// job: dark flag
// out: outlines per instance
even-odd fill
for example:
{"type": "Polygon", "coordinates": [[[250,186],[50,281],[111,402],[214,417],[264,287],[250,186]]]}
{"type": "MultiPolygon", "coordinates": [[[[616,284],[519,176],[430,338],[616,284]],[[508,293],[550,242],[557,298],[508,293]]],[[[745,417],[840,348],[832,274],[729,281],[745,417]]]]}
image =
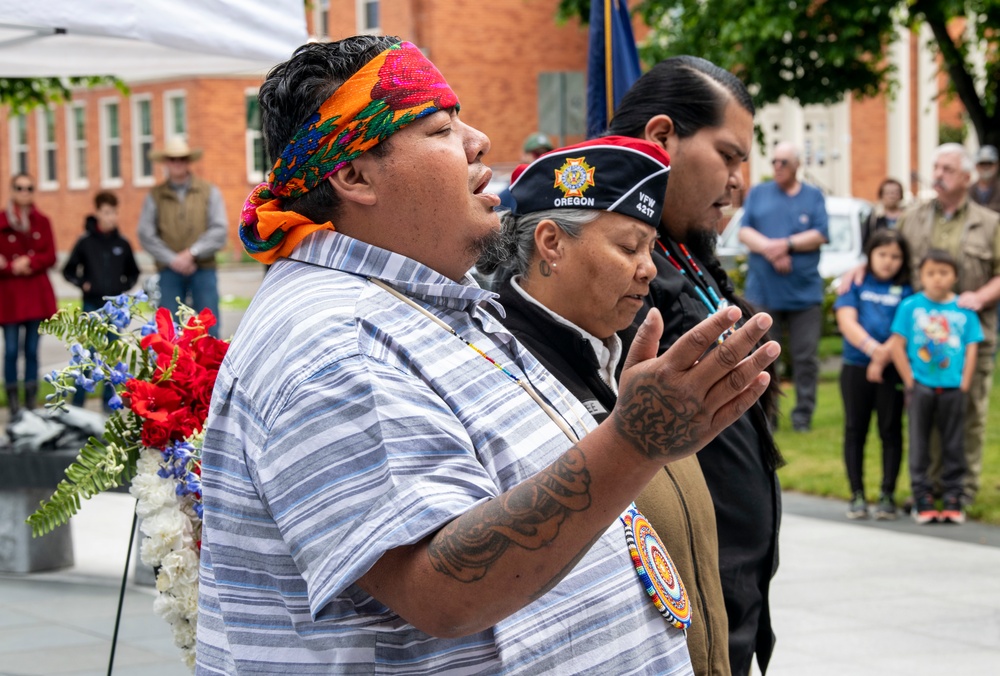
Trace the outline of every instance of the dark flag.
{"type": "Polygon", "coordinates": [[[619,101],[641,74],[639,60],[626,0],[591,0],[587,93],[587,138],[594,138],[605,131],[619,101]]]}

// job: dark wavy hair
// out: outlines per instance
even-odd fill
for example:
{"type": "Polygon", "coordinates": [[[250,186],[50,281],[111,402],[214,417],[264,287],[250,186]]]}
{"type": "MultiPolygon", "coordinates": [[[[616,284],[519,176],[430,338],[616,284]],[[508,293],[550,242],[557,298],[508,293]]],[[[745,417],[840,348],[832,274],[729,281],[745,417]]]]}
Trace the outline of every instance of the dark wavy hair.
{"type": "MultiPolygon", "coordinates": [[[[398,37],[361,35],[330,43],[309,43],[298,48],[289,60],[274,67],[268,74],[258,93],[261,112],[262,133],[269,159],[277,158],[302,126],[341,85],[378,54],[401,41],[398,37]]],[[[317,223],[332,220],[336,217],[340,201],[332,186],[325,181],[303,196],[284,203],[284,208],[304,216],[317,223]]],[[[376,156],[383,156],[390,146],[385,141],[368,151],[376,156]]]]}
{"type": "Polygon", "coordinates": [[[867,271],[871,273],[871,253],[877,248],[891,244],[896,244],[901,249],[903,262],[899,270],[891,280],[893,284],[906,285],[911,283],[911,255],[909,245],[904,237],[896,230],[888,228],[878,228],[867,240],[864,247],[864,253],[868,259],[866,266],[867,271]]]}
{"type": "MultiPolygon", "coordinates": [[[[608,133],[643,138],[648,121],[657,114],[671,117],[676,134],[683,140],[706,128],[718,128],[724,124],[726,108],[732,101],[752,115],[756,112],[752,99],[746,87],[735,75],[702,58],[684,55],[669,58],[656,64],[635,83],[622,99],[611,121],[608,133]]],[[[765,462],[769,468],[775,469],[784,463],[773,437],[770,422],[777,419],[781,389],[776,369],[774,365],[768,368],[772,381],[757,405],[749,413],[762,442],[765,462]]],[[[746,317],[756,312],[752,305],[736,293],[732,283],[714,252],[715,233],[696,234],[688,244],[701,261],[706,272],[710,273],[726,300],[741,309],[746,317]]]]}

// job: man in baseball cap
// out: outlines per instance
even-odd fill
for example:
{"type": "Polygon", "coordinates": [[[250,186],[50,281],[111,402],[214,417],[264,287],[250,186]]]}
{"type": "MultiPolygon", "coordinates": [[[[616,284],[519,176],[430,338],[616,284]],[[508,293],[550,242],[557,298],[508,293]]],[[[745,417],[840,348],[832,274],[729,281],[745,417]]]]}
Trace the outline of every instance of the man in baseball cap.
{"type": "Polygon", "coordinates": [[[525,139],[522,148],[523,151],[520,160],[523,163],[529,163],[541,156],[543,154],[550,151],[555,147],[550,138],[545,134],[541,132],[534,132],[525,139]]]}
{"type": "Polygon", "coordinates": [[[976,157],[976,169],[978,177],[976,182],[969,189],[969,198],[973,201],[1000,213],[1000,176],[998,176],[998,164],[1000,164],[1000,154],[994,145],[984,145],[978,151],[976,157]]]}

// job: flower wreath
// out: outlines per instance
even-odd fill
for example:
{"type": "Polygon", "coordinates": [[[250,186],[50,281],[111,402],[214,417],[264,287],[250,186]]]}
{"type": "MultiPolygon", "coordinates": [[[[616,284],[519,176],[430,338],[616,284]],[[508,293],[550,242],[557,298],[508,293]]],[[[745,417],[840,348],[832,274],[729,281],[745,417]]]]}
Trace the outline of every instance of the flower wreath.
{"type": "Polygon", "coordinates": [[[108,419],[102,439],[91,438],[68,469],[52,497],[27,519],[36,535],[42,535],[67,522],[78,511],[81,500],[130,481],[130,493],[137,499],[136,514],[141,520],[141,561],[157,571],[154,611],[171,625],[174,640],[189,668],[194,669],[202,505],[200,474],[203,431],[214,383],[229,344],[207,333],[217,320],[208,309],[196,313],[182,306],[175,321],[168,310],[160,307],[151,319],[144,311],[145,293],[113,297],[98,311],[63,310],[42,324],[42,331],[57,336],[70,346],[70,365],[44,377],[56,390],[46,398],[48,408],[62,408],[79,386],[91,393],[99,381],[115,390],[108,403],[115,411],[108,419]]]}

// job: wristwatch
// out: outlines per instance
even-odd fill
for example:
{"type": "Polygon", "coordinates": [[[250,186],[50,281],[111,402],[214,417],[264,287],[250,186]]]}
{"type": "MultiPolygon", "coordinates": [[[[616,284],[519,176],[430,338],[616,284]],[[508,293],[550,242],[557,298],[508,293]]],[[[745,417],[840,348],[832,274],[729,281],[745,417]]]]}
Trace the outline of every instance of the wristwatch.
{"type": "Polygon", "coordinates": [[[794,252],[794,247],[790,236],[786,238],[787,246],[787,250],[789,254],[790,254],[794,252]]]}

